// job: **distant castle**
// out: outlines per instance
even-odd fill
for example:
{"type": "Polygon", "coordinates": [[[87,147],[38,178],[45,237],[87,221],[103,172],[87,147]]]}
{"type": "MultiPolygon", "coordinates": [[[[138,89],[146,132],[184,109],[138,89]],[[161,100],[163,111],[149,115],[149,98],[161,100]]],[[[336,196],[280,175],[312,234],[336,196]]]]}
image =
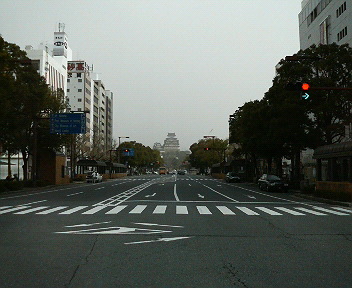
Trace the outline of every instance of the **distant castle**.
{"type": "Polygon", "coordinates": [[[163,152],[176,152],[180,151],[180,148],[179,141],[176,137],[176,134],[174,133],[168,133],[168,134],[165,140],[164,141],[164,145],[163,145],[160,143],[154,143],[153,149],[156,150],[163,152]]]}

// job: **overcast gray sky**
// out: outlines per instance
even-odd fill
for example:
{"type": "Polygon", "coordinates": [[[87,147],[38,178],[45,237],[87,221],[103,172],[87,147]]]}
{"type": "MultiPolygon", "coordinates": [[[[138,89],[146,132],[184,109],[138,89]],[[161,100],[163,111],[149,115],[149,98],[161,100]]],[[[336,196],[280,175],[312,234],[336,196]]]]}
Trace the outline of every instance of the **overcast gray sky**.
{"type": "Polygon", "coordinates": [[[271,86],[275,71],[275,66],[285,55],[291,55],[299,50],[298,16],[301,0],[114,0],[101,0],[97,1],[85,0],[0,0],[0,32],[7,42],[15,43],[24,49],[25,45],[31,45],[36,48],[41,42],[53,44],[53,32],[58,30],[58,22],[64,23],[70,46],[73,51],[73,60],[84,60],[98,72],[106,88],[114,92],[114,137],[123,136],[152,147],[154,142],[163,142],[169,132],[175,132],[182,149],[186,149],[205,135],[214,135],[223,139],[228,138],[228,116],[246,102],[262,98],[264,94],[271,86]]]}

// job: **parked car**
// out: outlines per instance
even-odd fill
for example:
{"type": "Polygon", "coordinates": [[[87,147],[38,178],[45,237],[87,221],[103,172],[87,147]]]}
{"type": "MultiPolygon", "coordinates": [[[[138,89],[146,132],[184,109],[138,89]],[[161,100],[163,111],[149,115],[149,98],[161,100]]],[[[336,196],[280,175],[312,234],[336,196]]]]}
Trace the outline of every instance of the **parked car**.
{"type": "Polygon", "coordinates": [[[97,172],[93,171],[93,172],[88,173],[86,177],[86,182],[88,183],[92,182],[93,183],[102,182],[103,180],[103,179],[102,175],[97,172]]]}
{"type": "Polygon", "coordinates": [[[281,178],[275,175],[265,174],[263,174],[258,180],[258,186],[260,190],[271,191],[287,191],[288,189],[288,184],[284,182],[281,178]]]}
{"type": "Polygon", "coordinates": [[[234,172],[228,172],[225,177],[225,181],[228,182],[240,182],[241,180],[241,178],[234,172]]]}
{"type": "Polygon", "coordinates": [[[185,175],[186,174],[184,170],[180,170],[176,172],[178,173],[176,174],[181,175],[185,175]]]}

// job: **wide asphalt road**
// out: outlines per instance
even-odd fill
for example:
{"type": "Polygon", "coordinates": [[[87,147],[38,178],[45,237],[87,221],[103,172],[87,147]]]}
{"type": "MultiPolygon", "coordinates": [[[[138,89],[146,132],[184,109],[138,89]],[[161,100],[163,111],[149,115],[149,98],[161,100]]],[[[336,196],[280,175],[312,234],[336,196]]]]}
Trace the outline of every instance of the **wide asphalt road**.
{"type": "Polygon", "coordinates": [[[297,198],[291,193],[262,192],[254,185],[242,183],[231,184],[205,176],[173,175],[148,175],[131,177],[94,184],[74,184],[67,186],[0,196],[0,287],[162,287],[276,287],[342,287],[352,287],[352,209],[314,202],[297,198]]]}

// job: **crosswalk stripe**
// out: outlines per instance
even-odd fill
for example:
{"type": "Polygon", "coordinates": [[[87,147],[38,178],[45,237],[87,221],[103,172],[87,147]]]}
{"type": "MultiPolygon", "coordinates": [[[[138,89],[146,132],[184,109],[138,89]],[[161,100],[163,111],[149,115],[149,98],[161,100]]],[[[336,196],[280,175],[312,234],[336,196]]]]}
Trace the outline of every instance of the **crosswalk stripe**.
{"type": "Polygon", "coordinates": [[[176,206],[176,214],[188,214],[188,211],[187,206],[176,206]]]}
{"type": "Polygon", "coordinates": [[[26,209],[30,207],[28,206],[18,206],[20,207],[16,207],[0,211],[0,214],[10,213],[11,212],[23,209],[26,209]]]}
{"type": "Polygon", "coordinates": [[[45,215],[61,210],[66,208],[69,206],[59,206],[51,209],[45,210],[37,213],[35,214],[41,215],[45,215]]]}
{"type": "Polygon", "coordinates": [[[96,213],[97,212],[106,208],[106,206],[98,206],[96,207],[95,207],[89,210],[82,213],[82,214],[87,215],[91,215],[96,213]]]}
{"type": "Polygon", "coordinates": [[[220,211],[223,215],[236,215],[234,212],[227,207],[225,206],[216,206],[220,211]]]}
{"type": "Polygon", "coordinates": [[[129,212],[129,214],[139,214],[143,212],[147,206],[148,205],[137,205],[136,207],[129,212]]]}
{"type": "Polygon", "coordinates": [[[236,208],[240,210],[246,214],[249,215],[253,216],[251,215],[260,215],[256,212],[255,212],[252,210],[246,207],[240,207],[236,206],[236,208]]]}
{"type": "Polygon", "coordinates": [[[319,210],[325,212],[326,212],[337,215],[344,216],[348,216],[349,214],[336,211],[330,210],[331,209],[327,209],[320,207],[316,206],[312,208],[315,208],[313,209],[319,210]]]}
{"type": "Polygon", "coordinates": [[[282,214],[272,210],[265,207],[254,207],[257,209],[269,214],[269,215],[278,216],[282,215],[282,214]]]}
{"type": "Polygon", "coordinates": [[[76,212],[80,210],[82,210],[88,207],[89,206],[77,206],[77,207],[64,211],[58,214],[63,215],[68,215],[76,212]]]}
{"type": "Polygon", "coordinates": [[[275,209],[277,209],[296,216],[300,216],[307,215],[302,213],[301,213],[284,207],[275,207],[275,209]]]}
{"type": "Polygon", "coordinates": [[[207,215],[211,215],[212,214],[210,210],[205,206],[198,206],[196,207],[199,213],[205,215],[203,214],[207,215]]]}
{"type": "Polygon", "coordinates": [[[39,206],[41,207],[37,207],[22,211],[14,213],[14,214],[19,215],[27,214],[33,212],[44,209],[50,207],[48,206],[39,206]]]}
{"type": "Polygon", "coordinates": [[[295,209],[305,212],[316,215],[321,216],[325,216],[328,215],[317,211],[312,210],[300,207],[295,207],[295,209]]]}
{"type": "Polygon", "coordinates": [[[166,208],[167,210],[167,205],[158,205],[153,212],[153,214],[165,214],[166,208]]]}
{"type": "Polygon", "coordinates": [[[339,207],[332,207],[330,208],[334,209],[344,212],[352,213],[352,210],[350,209],[343,208],[339,207]]]}
{"type": "MultiPolygon", "coordinates": [[[[279,216],[284,215],[283,212],[295,216],[303,216],[310,214],[321,216],[333,215],[344,216],[351,216],[352,210],[338,207],[330,207],[324,208],[319,206],[303,207],[268,207],[258,206],[250,208],[242,206],[230,206],[230,208],[224,205],[215,205],[216,208],[224,215],[242,215],[236,209],[247,215],[260,215],[259,213],[263,212],[270,215],[275,215],[279,216]]],[[[74,213],[87,208],[90,209],[80,213],[83,215],[90,215],[95,214],[105,209],[109,210],[102,212],[107,215],[117,214],[129,206],[127,205],[112,206],[100,205],[91,207],[87,206],[79,206],[69,209],[69,206],[59,206],[50,208],[49,206],[32,207],[30,206],[2,206],[0,210],[0,214],[12,213],[18,215],[28,214],[34,212],[38,215],[45,215],[57,212],[61,215],[74,213]]],[[[157,214],[176,213],[178,215],[185,215],[189,214],[189,207],[185,205],[175,205],[175,210],[171,209],[169,205],[129,205],[130,209],[129,214],[140,214],[146,211],[148,206],[153,209],[152,214],[157,214]]],[[[202,215],[211,215],[214,213],[209,209],[209,205],[197,205],[195,207],[198,213],[202,215]]],[[[210,206],[211,210],[214,206],[210,206]]]]}
{"type": "Polygon", "coordinates": [[[117,206],[109,211],[104,214],[117,214],[123,210],[123,209],[127,207],[127,205],[119,205],[121,206],[117,206]]]}

